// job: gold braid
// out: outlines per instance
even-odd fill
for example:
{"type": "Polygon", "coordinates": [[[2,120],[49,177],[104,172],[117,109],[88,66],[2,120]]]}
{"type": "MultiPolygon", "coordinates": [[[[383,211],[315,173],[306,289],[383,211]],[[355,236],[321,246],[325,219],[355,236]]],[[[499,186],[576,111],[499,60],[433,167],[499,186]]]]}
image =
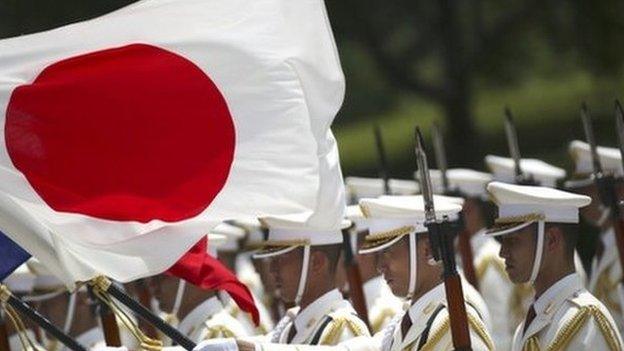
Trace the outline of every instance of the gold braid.
{"type": "Polygon", "coordinates": [[[234,332],[233,332],[228,328],[222,325],[216,325],[214,326],[207,326],[206,331],[207,329],[207,334],[204,338],[204,340],[206,340],[218,338],[235,338],[236,336],[234,332]]]}
{"type": "Polygon", "coordinates": [[[109,286],[112,284],[109,279],[103,276],[99,276],[90,281],[90,283],[93,287],[93,291],[97,298],[105,304],[107,305],[118,321],[119,321],[128,329],[140,344],[140,350],[147,351],[160,351],[163,347],[163,341],[156,339],[152,339],[142,332],[138,326],[125,310],[122,309],[113,299],[107,291],[109,286]]]}
{"type": "MultiPolygon", "coordinates": [[[[580,307],[578,312],[563,326],[557,334],[554,339],[546,349],[546,351],[564,351],[574,337],[590,318],[594,319],[610,350],[615,351],[623,350],[622,349],[613,327],[606,317],[598,307],[593,305],[589,305],[580,307]]],[[[535,335],[528,339],[527,343],[522,351],[539,351],[539,339],[535,335]]]]}
{"type": "Polygon", "coordinates": [[[387,308],[382,309],[380,313],[377,315],[375,319],[371,321],[371,328],[373,333],[375,333],[381,330],[384,325],[385,321],[392,318],[396,315],[396,311],[391,308],[385,307],[387,308]]]}
{"type": "Polygon", "coordinates": [[[347,317],[342,316],[338,317],[334,317],[329,325],[327,331],[322,332],[322,337],[318,345],[325,345],[332,346],[338,344],[341,335],[345,327],[348,327],[354,337],[368,335],[370,334],[366,331],[354,321],[347,317]]]}
{"type": "MultiPolygon", "coordinates": [[[[450,331],[450,321],[447,315],[442,323],[433,333],[421,349],[421,351],[432,351],[442,339],[450,331]]],[[[474,330],[482,341],[484,342],[487,349],[491,351],[494,350],[494,345],[490,336],[480,320],[473,316],[472,314],[468,313],[467,315],[470,329],[474,330]]],[[[413,343],[403,350],[405,351],[409,351],[413,345],[413,343]]]]}

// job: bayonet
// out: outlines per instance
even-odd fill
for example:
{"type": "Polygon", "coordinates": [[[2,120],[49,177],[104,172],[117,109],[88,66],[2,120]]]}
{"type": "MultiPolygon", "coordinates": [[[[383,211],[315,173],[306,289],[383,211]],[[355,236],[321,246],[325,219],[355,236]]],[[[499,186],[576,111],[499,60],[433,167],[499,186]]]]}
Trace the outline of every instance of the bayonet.
{"type": "Polygon", "coordinates": [[[445,194],[450,192],[449,182],[447,172],[447,162],[444,144],[444,140],[442,134],[438,125],[434,122],[432,129],[432,135],[436,164],[441,173],[442,183],[443,189],[445,194]]]}
{"type": "Polygon", "coordinates": [[[603,172],[599,157],[597,151],[597,146],[594,134],[591,117],[587,106],[585,102],[582,102],[581,107],[581,117],[583,125],[587,143],[589,144],[591,156],[594,175],[602,174],[603,172]]]}
{"type": "Polygon", "coordinates": [[[522,171],[521,166],[521,157],[518,144],[517,133],[513,119],[513,116],[509,107],[505,107],[505,123],[504,121],[505,130],[508,146],[509,153],[514,162],[514,170],[516,181],[516,183],[522,183],[525,178],[522,171]]]}
{"type": "Polygon", "coordinates": [[[374,127],[374,133],[377,150],[378,154],[379,166],[379,176],[383,181],[383,190],[385,195],[390,194],[389,181],[388,165],[385,150],[381,132],[379,127],[375,122],[374,127]]]}
{"type": "MultiPolygon", "coordinates": [[[[458,233],[458,247],[461,258],[463,270],[466,278],[477,290],[479,286],[474,265],[474,256],[470,239],[472,235],[466,228],[462,211],[457,220],[453,221],[457,228],[458,233]]],[[[445,196],[466,197],[457,189],[451,189],[450,182],[448,176],[448,168],[444,144],[444,139],[439,127],[435,122],[432,129],[433,143],[437,166],[441,173],[442,184],[445,196]]]]}
{"type": "Polygon", "coordinates": [[[422,134],[417,126],[415,132],[415,152],[421,184],[425,213],[425,224],[429,234],[431,250],[436,261],[441,261],[443,265],[443,276],[450,322],[450,327],[454,349],[464,351],[472,350],[466,309],[461,280],[456,268],[453,238],[456,227],[446,217],[439,221],[436,218],[434,200],[426,153],[423,146],[424,144],[422,134]]]}

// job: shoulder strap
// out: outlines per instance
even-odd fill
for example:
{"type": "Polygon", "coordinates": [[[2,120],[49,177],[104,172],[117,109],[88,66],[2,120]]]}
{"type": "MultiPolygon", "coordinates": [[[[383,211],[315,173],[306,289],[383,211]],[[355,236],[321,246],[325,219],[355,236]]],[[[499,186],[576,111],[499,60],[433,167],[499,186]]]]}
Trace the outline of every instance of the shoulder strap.
{"type": "Polygon", "coordinates": [[[433,313],[428,320],[425,328],[421,334],[418,345],[417,350],[421,350],[428,338],[430,330],[436,317],[445,307],[445,306],[441,304],[436,309],[433,313]]]}

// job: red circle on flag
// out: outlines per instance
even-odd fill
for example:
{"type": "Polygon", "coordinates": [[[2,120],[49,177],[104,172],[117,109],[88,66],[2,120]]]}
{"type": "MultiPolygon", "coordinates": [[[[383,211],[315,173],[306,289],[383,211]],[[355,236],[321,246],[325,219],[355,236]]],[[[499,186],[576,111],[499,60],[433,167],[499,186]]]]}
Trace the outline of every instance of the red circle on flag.
{"type": "Polygon", "coordinates": [[[134,44],[122,47],[94,52],[62,60],[46,67],[31,84],[23,85],[13,91],[6,112],[5,139],[8,152],[15,167],[23,173],[33,188],[48,205],[58,211],[78,213],[104,219],[146,222],[151,220],[176,221],[193,217],[205,210],[224,186],[230,172],[235,146],[234,124],[225,99],[211,79],[191,61],[177,54],[151,45],[134,44]]]}

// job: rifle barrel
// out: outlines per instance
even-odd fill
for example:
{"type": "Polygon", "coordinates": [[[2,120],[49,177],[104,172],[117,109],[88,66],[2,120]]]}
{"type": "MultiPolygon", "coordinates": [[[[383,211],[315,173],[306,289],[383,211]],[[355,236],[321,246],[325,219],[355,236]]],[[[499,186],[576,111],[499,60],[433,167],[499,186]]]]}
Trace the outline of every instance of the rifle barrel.
{"type": "Polygon", "coordinates": [[[350,244],[350,237],[349,228],[343,230],[343,249],[345,253],[344,263],[349,286],[351,300],[353,303],[354,308],[362,321],[364,321],[370,331],[372,331],[369,320],[367,306],[363,288],[363,281],[357,260],[350,244]]]}

